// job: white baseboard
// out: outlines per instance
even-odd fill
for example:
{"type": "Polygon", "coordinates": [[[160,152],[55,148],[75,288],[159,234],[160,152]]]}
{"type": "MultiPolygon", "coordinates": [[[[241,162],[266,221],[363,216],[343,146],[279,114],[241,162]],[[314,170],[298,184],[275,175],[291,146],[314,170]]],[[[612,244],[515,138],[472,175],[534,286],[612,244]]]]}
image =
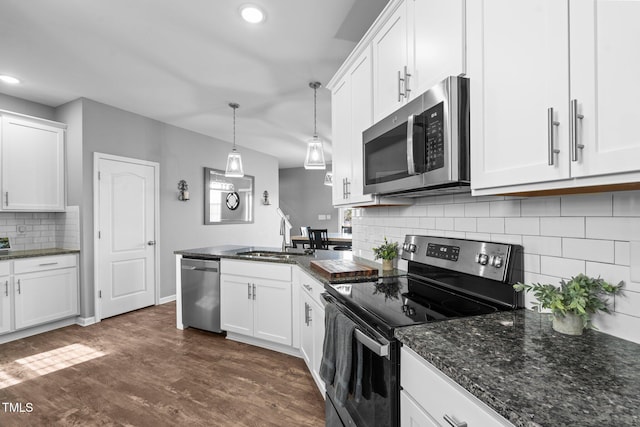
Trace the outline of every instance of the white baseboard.
{"type": "Polygon", "coordinates": [[[83,327],[89,326],[93,324],[97,323],[96,320],[95,316],[91,316],[93,317],[77,317],[76,320],[76,324],[83,327]]]}
{"type": "Polygon", "coordinates": [[[159,301],[159,305],[165,304],[171,302],[176,301],[176,296],[175,294],[170,296],[160,298],[159,301]]]}

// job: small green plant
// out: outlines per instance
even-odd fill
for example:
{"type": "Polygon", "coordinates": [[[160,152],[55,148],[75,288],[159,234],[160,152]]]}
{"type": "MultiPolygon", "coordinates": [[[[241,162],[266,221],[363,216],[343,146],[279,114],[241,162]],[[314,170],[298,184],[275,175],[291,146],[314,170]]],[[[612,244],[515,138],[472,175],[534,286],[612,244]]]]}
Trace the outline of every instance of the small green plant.
{"type": "Polygon", "coordinates": [[[384,243],[377,247],[373,247],[373,251],[376,259],[391,260],[396,259],[399,253],[398,242],[389,243],[386,237],[384,237],[384,243]]]}
{"type": "Polygon", "coordinates": [[[600,278],[595,279],[581,273],[567,281],[561,280],[559,287],[548,284],[535,283],[530,285],[521,283],[514,284],[515,291],[531,292],[539,302],[532,307],[550,309],[554,315],[565,316],[568,312],[579,316],[583,321],[584,327],[594,328],[590,321],[591,314],[601,311],[608,313],[607,300],[602,298],[606,295],[613,295],[619,292],[623,285],[622,281],[616,285],[612,285],[600,278]]]}

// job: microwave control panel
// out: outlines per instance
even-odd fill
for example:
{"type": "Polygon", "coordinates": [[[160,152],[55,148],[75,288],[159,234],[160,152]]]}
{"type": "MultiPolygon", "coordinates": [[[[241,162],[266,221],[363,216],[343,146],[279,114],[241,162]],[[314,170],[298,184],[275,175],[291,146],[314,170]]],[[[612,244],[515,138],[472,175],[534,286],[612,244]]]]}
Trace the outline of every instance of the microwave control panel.
{"type": "Polygon", "coordinates": [[[444,101],[423,112],[423,115],[426,131],[425,135],[426,145],[425,159],[426,171],[436,170],[444,167],[445,163],[444,119],[444,101]]]}

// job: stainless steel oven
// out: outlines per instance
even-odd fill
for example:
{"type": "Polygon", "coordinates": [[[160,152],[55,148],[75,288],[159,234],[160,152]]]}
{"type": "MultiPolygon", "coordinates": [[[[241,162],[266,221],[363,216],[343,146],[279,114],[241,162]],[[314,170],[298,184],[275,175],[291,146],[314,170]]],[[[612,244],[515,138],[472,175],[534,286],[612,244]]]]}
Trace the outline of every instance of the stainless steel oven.
{"type": "Polygon", "coordinates": [[[380,121],[363,133],[363,146],[364,194],[403,194],[453,188],[468,190],[470,176],[469,155],[469,80],[461,77],[448,77],[437,85],[389,116],[380,121]]]}
{"type": "Polygon", "coordinates": [[[395,338],[394,329],[418,324],[515,309],[523,306],[522,296],[514,291],[512,284],[523,280],[522,248],[517,245],[429,236],[406,235],[401,258],[408,260],[408,273],[402,276],[381,278],[375,281],[333,284],[325,285],[324,302],[356,324],[352,337],[344,336],[352,341],[353,347],[362,349],[362,354],[340,354],[353,359],[350,385],[354,391],[344,400],[337,401],[335,387],[326,380],[326,425],[330,427],[356,426],[361,427],[394,427],[400,424],[399,383],[400,365],[399,354],[400,342],[395,338]],[[361,383],[366,385],[367,393],[355,393],[354,378],[360,378],[361,383]]]}

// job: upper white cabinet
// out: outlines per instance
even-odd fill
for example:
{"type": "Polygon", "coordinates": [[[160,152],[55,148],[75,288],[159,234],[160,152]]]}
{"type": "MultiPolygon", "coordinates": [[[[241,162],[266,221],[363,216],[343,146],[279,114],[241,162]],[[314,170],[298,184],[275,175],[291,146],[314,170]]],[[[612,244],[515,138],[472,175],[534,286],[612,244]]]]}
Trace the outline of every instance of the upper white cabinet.
{"type": "Polygon", "coordinates": [[[332,92],[333,199],[334,206],[365,206],[376,204],[407,204],[407,200],[393,199],[377,199],[373,196],[363,194],[363,149],[362,132],[387,115],[449,75],[457,75],[465,73],[464,0],[392,0],[385,9],[327,86],[332,92]]]}
{"type": "Polygon", "coordinates": [[[332,128],[333,160],[333,205],[345,205],[370,202],[373,196],[363,194],[362,132],[373,124],[372,116],[371,65],[371,52],[367,48],[358,58],[343,78],[332,90],[332,128]]]}
{"type": "Polygon", "coordinates": [[[0,112],[2,116],[0,146],[1,165],[2,209],[13,211],[65,211],[65,125],[39,119],[0,112]]]}
{"type": "Polygon", "coordinates": [[[628,183],[640,180],[636,158],[640,158],[640,138],[633,127],[640,119],[640,111],[632,100],[640,95],[640,82],[622,76],[632,76],[640,72],[640,58],[628,53],[635,51],[635,40],[640,39],[640,29],[635,23],[640,17],[640,2],[604,0],[534,0],[523,2],[504,0],[486,0],[467,3],[468,75],[471,80],[471,166],[473,195],[479,195],[564,189],[575,187],[628,183]]]}
{"type": "Polygon", "coordinates": [[[373,38],[372,44],[373,54],[373,73],[374,121],[380,120],[393,112],[405,103],[424,92],[447,76],[465,74],[465,69],[464,0],[404,0],[391,3],[385,12],[390,14],[373,38]]]}

